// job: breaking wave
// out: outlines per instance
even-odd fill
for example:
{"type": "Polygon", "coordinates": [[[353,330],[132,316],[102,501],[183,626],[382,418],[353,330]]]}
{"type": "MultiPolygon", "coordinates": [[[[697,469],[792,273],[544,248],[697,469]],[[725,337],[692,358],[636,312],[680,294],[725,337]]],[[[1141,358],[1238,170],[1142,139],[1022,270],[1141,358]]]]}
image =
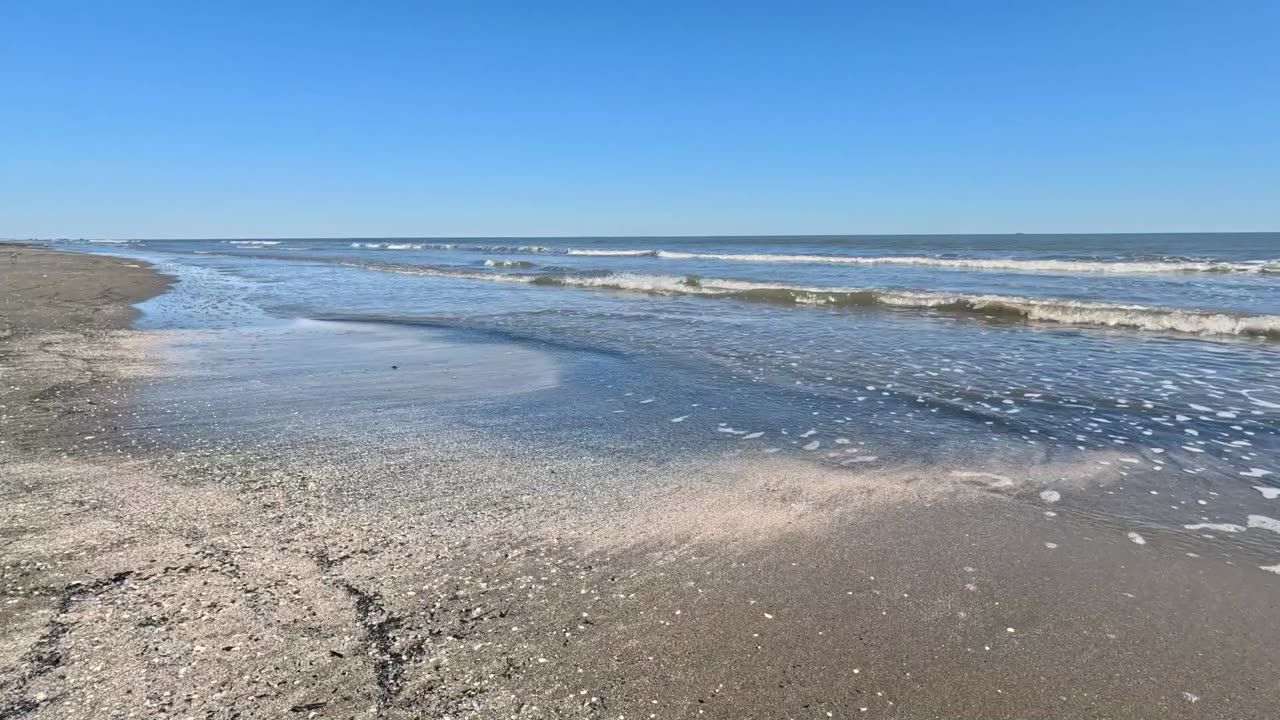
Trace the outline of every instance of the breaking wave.
{"type": "Polygon", "coordinates": [[[591,288],[674,296],[694,296],[797,306],[854,307],[878,307],[912,309],[1065,325],[1119,328],[1211,336],[1255,337],[1280,340],[1280,315],[1249,315],[1190,309],[1033,297],[872,288],[841,288],[794,286],[737,280],[628,273],[570,274],[478,272],[441,268],[363,263],[342,263],[361,268],[395,273],[545,286],[591,288]]]}
{"type": "Polygon", "coordinates": [[[457,246],[451,245],[434,245],[430,246],[424,243],[396,243],[354,242],[350,246],[354,248],[396,250],[416,250],[425,249],[429,247],[433,249],[453,249],[457,246]]]}
{"type": "Polygon", "coordinates": [[[1160,258],[1103,260],[1075,259],[961,258],[930,256],[869,256],[773,253],[708,253],[661,249],[563,248],[532,245],[516,246],[461,243],[420,243],[354,242],[351,247],[373,249],[458,250],[480,252],[515,253],[546,253],[588,257],[648,257],[677,260],[707,260],[752,263],[791,263],[857,265],[898,265],[964,269],[1064,273],[1269,273],[1280,274],[1280,259],[1245,261],[1228,261],[1173,257],[1160,258]]]}
{"type": "Polygon", "coordinates": [[[660,256],[663,251],[655,250],[622,250],[600,249],[570,249],[564,252],[569,255],[588,256],[636,257],[647,256],[660,256]]]}
{"type": "Polygon", "coordinates": [[[484,261],[485,266],[494,267],[517,268],[528,268],[535,267],[537,263],[519,260],[502,260],[488,259],[484,261]]]}
{"type": "Polygon", "coordinates": [[[533,245],[512,246],[506,245],[481,245],[450,243],[365,242],[352,242],[350,247],[360,249],[403,250],[463,250],[481,252],[508,253],[534,253],[555,252],[552,248],[533,245]]]}
{"type": "Polygon", "coordinates": [[[986,269],[1049,272],[1175,273],[1203,272],[1232,273],[1280,273],[1280,261],[1231,262],[1178,259],[1101,261],[1087,260],[941,258],[928,256],[853,256],[785,254],[696,253],[679,251],[657,250],[652,253],[658,258],[679,259],[697,259],[744,262],[775,263],[821,263],[867,265],[908,265],[968,269],[986,269]]]}

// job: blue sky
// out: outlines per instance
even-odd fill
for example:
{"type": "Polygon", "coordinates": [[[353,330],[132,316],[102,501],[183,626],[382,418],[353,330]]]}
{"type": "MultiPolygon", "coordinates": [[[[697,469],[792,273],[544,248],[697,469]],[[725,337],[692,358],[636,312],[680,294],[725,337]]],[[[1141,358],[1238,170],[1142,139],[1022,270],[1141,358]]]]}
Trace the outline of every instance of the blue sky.
{"type": "Polygon", "coordinates": [[[56,2],[6,3],[0,48],[0,237],[482,236],[1280,230],[1280,2],[747,2],[212,2],[56,2]]]}

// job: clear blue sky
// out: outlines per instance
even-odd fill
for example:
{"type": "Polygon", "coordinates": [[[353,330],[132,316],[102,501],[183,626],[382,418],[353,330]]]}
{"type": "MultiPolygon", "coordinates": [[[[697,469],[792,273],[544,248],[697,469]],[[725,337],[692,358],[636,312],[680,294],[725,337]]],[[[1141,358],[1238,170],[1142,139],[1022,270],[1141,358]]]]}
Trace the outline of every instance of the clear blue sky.
{"type": "Polygon", "coordinates": [[[1052,2],[713,2],[527,0],[523,2],[39,2],[5,2],[0,33],[0,236],[152,237],[700,234],[1280,230],[1280,3],[1275,0],[1052,2]]]}

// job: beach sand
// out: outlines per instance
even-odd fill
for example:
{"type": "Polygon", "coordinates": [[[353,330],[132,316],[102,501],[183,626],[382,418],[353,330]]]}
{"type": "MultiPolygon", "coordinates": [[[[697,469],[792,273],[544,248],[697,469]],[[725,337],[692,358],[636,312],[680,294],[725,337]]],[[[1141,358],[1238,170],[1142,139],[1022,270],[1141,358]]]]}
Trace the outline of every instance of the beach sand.
{"type": "Polygon", "coordinates": [[[707,718],[1270,718],[1280,703],[1280,576],[1258,569],[1277,554],[1269,539],[1228,548],[1181,527],[1129,527],[1064,493],[1051,503],[1020,480],[956,476],[929,468],[858,473],[766,458],[660,466],[577,466],[563,457],[539,462],[457,452],[431,439],[376,441],[338,455],[311,447],[249,443],[198,450],[133,447],[126,439],[138,423],[130,401],[164,365],[153,334],[128,330],[132,303],[165,290],[168,280],[135,261],[12,247],[0,272],[4,379],[0,519],[0,718],[502,717],[707,718]],[[631,475],[643,490],[623,498],[582,491],[598,473],[631,475]]]}

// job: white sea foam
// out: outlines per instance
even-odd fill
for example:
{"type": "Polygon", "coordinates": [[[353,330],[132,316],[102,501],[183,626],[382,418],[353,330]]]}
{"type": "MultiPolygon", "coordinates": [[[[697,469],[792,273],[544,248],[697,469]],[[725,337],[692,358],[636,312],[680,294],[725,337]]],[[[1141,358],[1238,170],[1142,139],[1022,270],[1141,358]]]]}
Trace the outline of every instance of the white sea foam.
{"type": "Polygon", "coordinates": [[[1267,530],[1273,532],[1280,533],[1280,520],[1261,515],[1249,515],[1247,518],[1247,526],[1250,528],[1255,528],[1267,530]]]}
{"type": "Polygon", "coordinates": [[[1264,407],[1276,409],[1280,409],[1280,404],[1274,403],[1251,397],[1251,393],[1258,392],[1262,392],[1262,390],[1253,389],[1251,390],[1240,390],[1239,392],[1245,396],[1251,403],[1264,407]]]}
{"type": "MultiPolygon", "coordinates": [[[[354,248],[375,249],[398,250],[416,250],[425,249],[428,245],[420,243],[382,243],[360,242],[353,242],[350,246],[354,248]]],[[[452,246],[442,246],[446,249],[452,246]]]]}
{"type": "Polygon", "coordinates": [[[1260,492],[1265,499],[1275,499],[1280,498],[1280,488],[1259,486],[1254,486],[1254,489],[1260,492]]]}
{"type": "Polygon", "coordinates": [[[599,249],[569,249],[565,253],[569,255],[586,256],[618,256],[622,257],[651,256],[655,255],[657,251],[647,250],[621,250],[599,249]]]}
{"type": "MultiPolygon", "coordinates": [[[[414,243],[432,249],[492,252],[556,253],[575,256],[616,257],[649,257],[677,260],[707,260],[750,263],[788,263],[866,265],[907,265],[964,269],[1062,273],[1280,273],[1280,258],[1240,261],[1235,262],[1189,258],[1129,259],[1104,260],[1074,259],[964,258],[901,255],[891,256],[870,256],[791,253],[709,253],[662,249],[600,248],[558,248],[536,245],[506,246],[462,243],[414,243]]],[[[385,247],[388,243],[353,243],[353,247],[385,247]]]]}
{"type": "Polygon", "coordinates": [[[889,307],[950,310],[989,316],[1009,316],[1068,325],[1100,326],[1209,335],[1280,336],[1280,315],[1241,315],[1185,309],[1059,299],[995,295],[974,295],[928,291],[885,290],[872,288],[835,288],[781,285],[743,281],[702,279],[622,273],[600,276],[564,276],[547,280],[547,284],[627,290],[663,294],[718,296],[787,304],[845,306],[880,305],[889,307]]]}
{"type": "Polygon", "coordinates": [[[763,253],[702,253],[666,250],[646,251],[619,251],[598,250],[577,254],[614,255],[652,255],[661,258],[767,263],[821,263],[867,265],[908,265],[968,269],[982,269],[1064,273],[1087,272],[1128,273],[1184,273],[1189,272],[1280,273],[1280,260],[1236,262],[1186,260],[1155,260],[1151,261],[1121,260],[1115,261],[991,258],[946,258],[927,256],[859,256],[763,253]]]}
{"type": "Polygon", "coordinates": [[[1206,530],[1230,533],[1237,533],[1244,532],[1246,528],[1237,524],[1223,523],[1201,523],[1197,524],[1192,524],[1184,525],[1184,528],[1190,530],[1206,530]]]}
{"type": "MultiPolygon", "coordinates": [[[[593,288],[667,295],[689,295],[781,304],[846,307],[871,306],[942,311],[990,317],[1002,317],[1077,326],[1095,326],[1202,335],[1258,336],[1280,338],[1280,315],[1247,315],[1201,310],[1050,298],[869,288],[798,286],[737,280],[626,273],[611,273],[602,275],[534,274],[517,275],[410,266],[349,263],[353,266],[398,273],[565,287],[593,288]]],[[[1268,404],[1251,398],[1257,404],[1268,404]]]]}
{"type": "Polygon", "coordinates": [[[518,268],[525,267],[534,267],[536,263],[518,260],[510,260],[488,259],[484,261],[484,265],[491,267],[514,267],[518,268]]]}

